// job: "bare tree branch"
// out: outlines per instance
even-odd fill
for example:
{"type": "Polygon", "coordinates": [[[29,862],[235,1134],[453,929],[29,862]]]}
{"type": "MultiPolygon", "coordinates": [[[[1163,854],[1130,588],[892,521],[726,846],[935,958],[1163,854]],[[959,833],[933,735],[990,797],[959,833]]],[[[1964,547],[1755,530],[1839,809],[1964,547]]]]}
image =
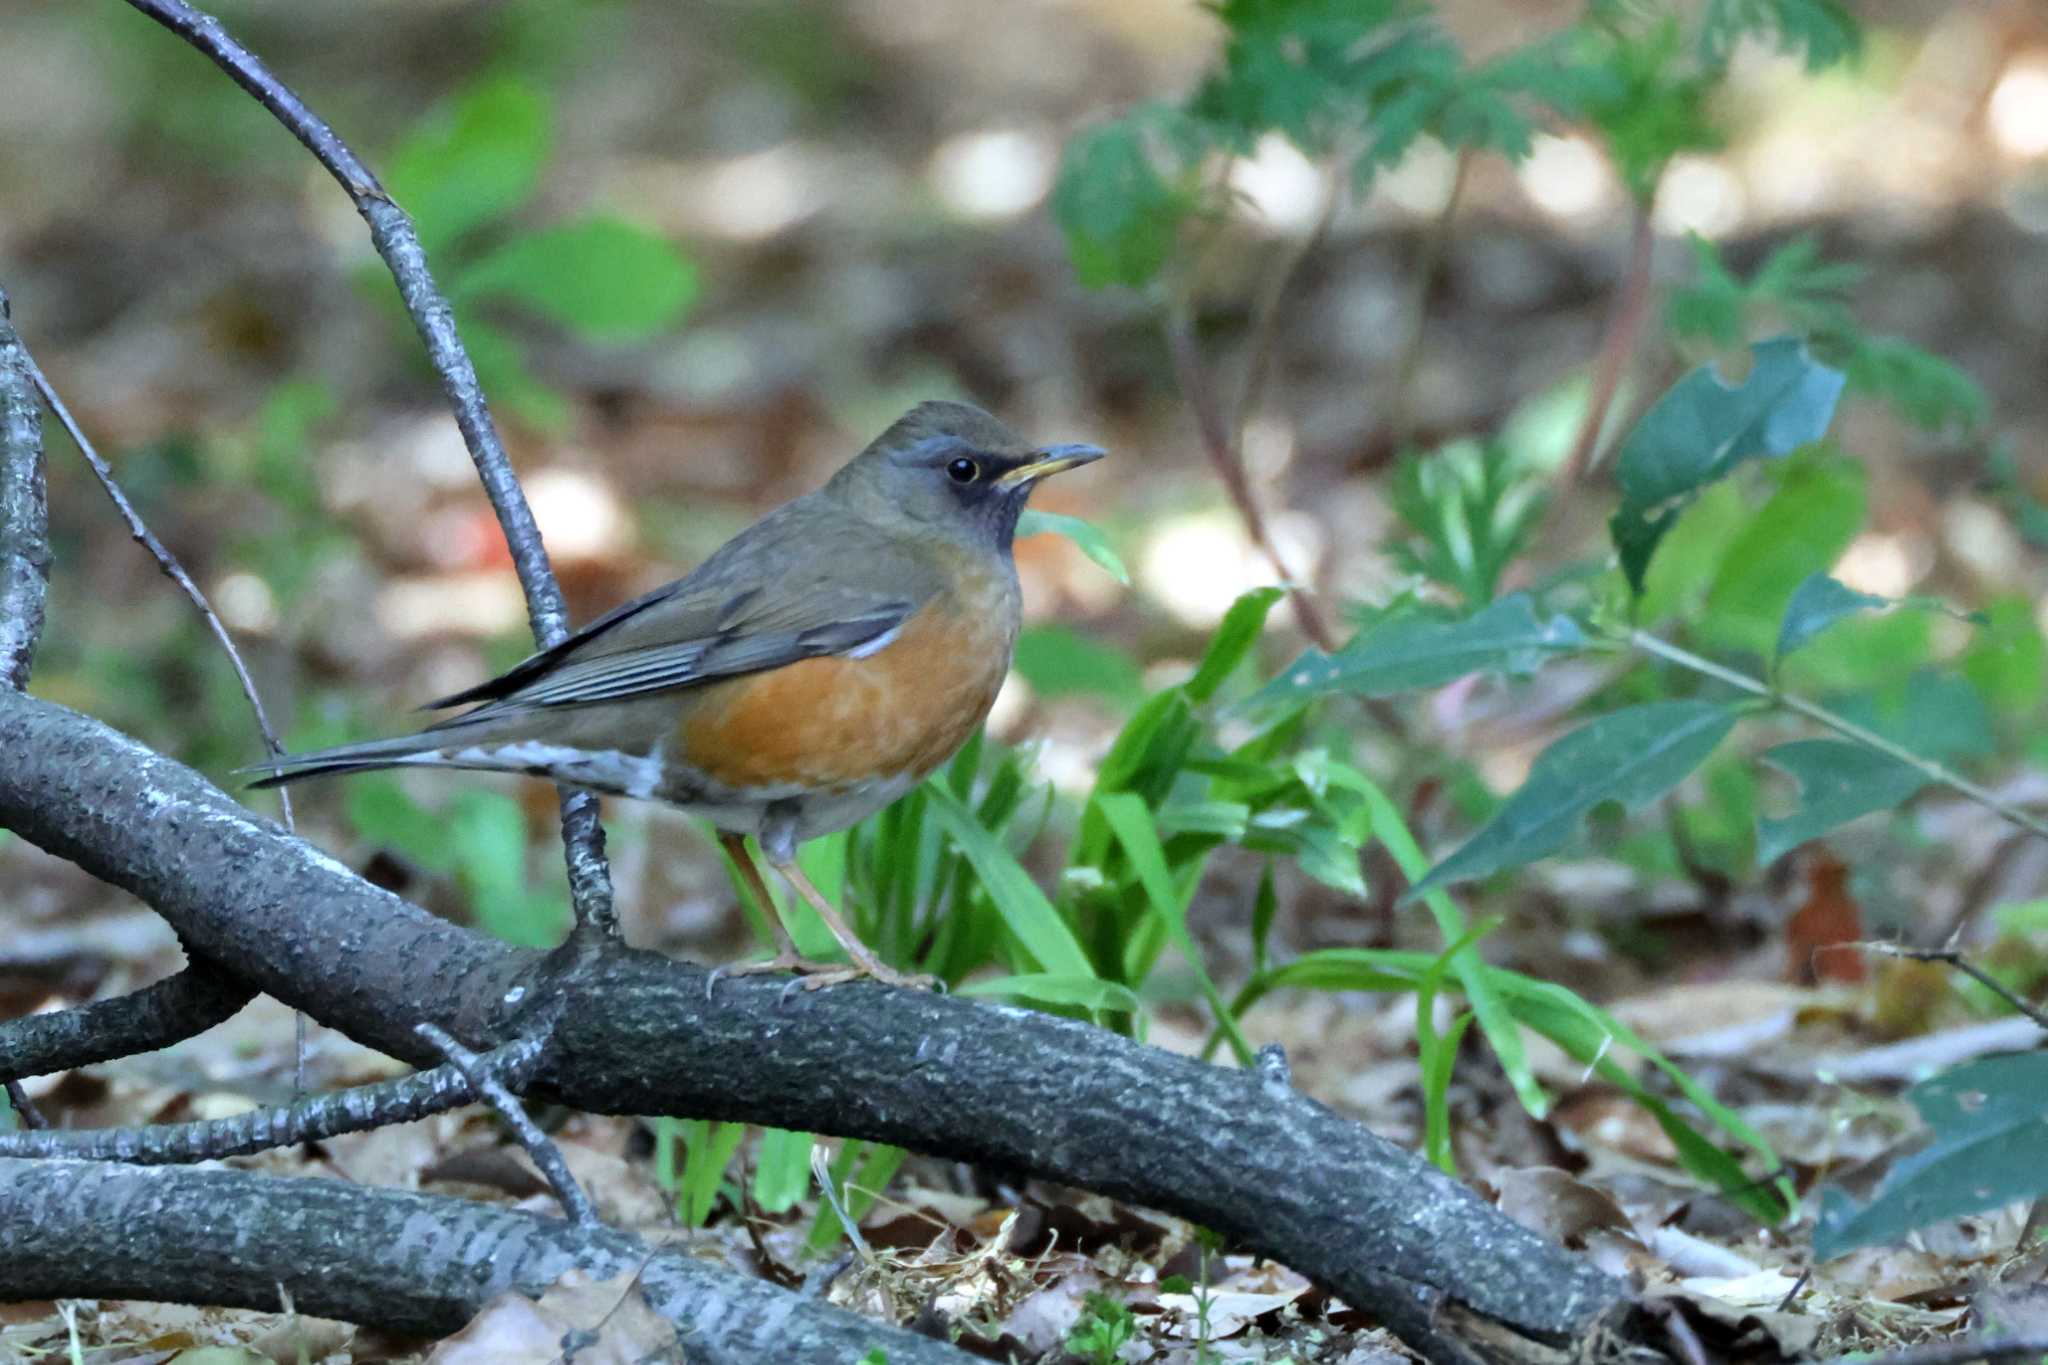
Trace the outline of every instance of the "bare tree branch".
{"type": "MultiPolygon", "coordinates": [[[[221,1119],[125,1128],[51,1130],[31,1133],[0,1134],[0,1157],[108,1161],[147,1166],[186,1164],[227,1158],[420,1119],[484,1099],[461,1066],[451,1063],[388,1081],[306,1098],[287,1106],[255,1110],[221,1119]]],[[[523,1086],[536,1070],[546,1039],[535,1033],[482,1057],[469,1053],[470,1062],[523,1086]]]]}
{"type": "MultiPolygon", "coordinates": [[[[128,0],[136,8],[198,48],[269,111],[318,159],[342,186],[368,224],[373,243],[393,275],[407,311],[422,338],[506,540],[526,600],[533,636],[541,649],[557,644],[569,634],[566,608],[536,524],[495,427],[473,365],[455,327],[450,306],[434,281],[412,221],[347,145],[255,56],[231,37],[217,19],[180,0],[128,0]]],[[[579,931],[601,938],[616,937],[617,927],[597,797],[562,787],[560,797],[568,876],[579,931]]]]}
{"type": "Polygon", "coordinates": [[[972,1365],[974,1358],[950,1345],[856,1316],[831,1305],[602,1226],[588,1229],[521,1211],[409,1192],[365,1189],[339,1180],[283,1178],[223,1169],[146,1168],[83,1162],[0,1161],[0,1301],[99,1296],[212,1303],[278,1311],[287,1295],[297,1311],[425,1337],[447,1335],[508,1292],[537,1296],[572,1269],[602,1280],[626,1278],[652,1311],[676,1325],[678,1344],[691,1365],[848,1365],[879,1349],[892,1365],[972,1365]]]}
{"type": "Polygon", "coordinates": [[[74,1008],[0,1022],[0,1077],[9,1080],[54,1073],[162,1048],[207,1030],[238,1012],[255,994],[252,987],[226,976],[211,964],[196,961],[182,971],[125,996],[91,1002],[74,1008]]]}
{"type": "Polygon", "coordinates": [[[0,687],[26,688],[43,625],[50,557],[40,416],[25,352],[9,321],[9,304],[4,290],[0,290],[0,687]]]}
{"type": "Polygon", "coordinates": [[[244,810],[188,769],[56,704],[0,691],[0,824],[154,905],[198,953],[229,962],[253,984],[371,1045],[423,1065],[438,1060],[411,1028],[422,1017],[475,1044],[521,1037],[538,1002],[562,1002],[552,1046],[528,1092],[592,1112],[690,1115],[871,1139],[1046,1177],[1184,1215],[1320,1280],[1349,1303],[1374,1314],[1434,1362],[1506,1362],[1639,1330],[1623,1284],[1517,1225],[1422,1159],[1259,1074],[1208,1067],[1076,1022],[1039,1013],[860,984],[788,999],[775,981],[725,980],[707,1001],[702,970],[645,953],[520,950],[444,922],[375,887],[244,810]]]}

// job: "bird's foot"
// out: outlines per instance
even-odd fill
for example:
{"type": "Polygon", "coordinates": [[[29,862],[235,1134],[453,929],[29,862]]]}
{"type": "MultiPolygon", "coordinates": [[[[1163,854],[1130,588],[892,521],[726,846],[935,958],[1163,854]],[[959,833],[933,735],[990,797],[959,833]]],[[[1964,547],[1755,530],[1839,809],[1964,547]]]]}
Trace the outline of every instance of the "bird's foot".
{"type": "Polygon", "coordinates": [[[769,959],[715,967],[707,977],[707,1000],[720,979],[789,971],[797,974],[786,990],[813,991],[866,978],[906,989],[945,991],[944,983],[933,975],[901,973],[872,957],[853,964],[816,962],[791,952],[782,952],[769,959]]]}

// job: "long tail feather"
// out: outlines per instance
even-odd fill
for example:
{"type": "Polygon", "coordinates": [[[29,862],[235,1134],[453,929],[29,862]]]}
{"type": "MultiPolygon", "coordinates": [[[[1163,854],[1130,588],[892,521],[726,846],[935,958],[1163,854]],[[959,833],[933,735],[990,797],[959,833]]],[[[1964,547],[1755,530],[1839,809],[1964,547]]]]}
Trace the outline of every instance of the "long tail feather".
{"type": "Polygon", "coordinates": [[[249,785],[253,788],[271,788],[309,778],[416,765],[481,766],[453,762],[443,744],[417,735],[353,744],[301,754],[281,756],[238,770],[241,774],[261,774],[249,785]]]}

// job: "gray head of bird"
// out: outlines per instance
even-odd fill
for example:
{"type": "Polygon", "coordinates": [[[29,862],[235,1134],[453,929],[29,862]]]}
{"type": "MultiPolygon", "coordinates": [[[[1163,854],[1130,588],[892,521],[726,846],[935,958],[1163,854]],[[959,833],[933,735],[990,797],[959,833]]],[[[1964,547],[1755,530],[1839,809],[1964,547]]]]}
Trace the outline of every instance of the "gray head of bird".
{"type": "Polygon", "coordinates": [[[953,539],[1009,551],[1019,517],[1034,486],[1045,477],[1103,458],[1104,450],[1089,444],[1031,445],[994,417],[969,404],[929,400],[909,410],[835,475],[827,491],[884,524],[903,523],[953,539]]]}

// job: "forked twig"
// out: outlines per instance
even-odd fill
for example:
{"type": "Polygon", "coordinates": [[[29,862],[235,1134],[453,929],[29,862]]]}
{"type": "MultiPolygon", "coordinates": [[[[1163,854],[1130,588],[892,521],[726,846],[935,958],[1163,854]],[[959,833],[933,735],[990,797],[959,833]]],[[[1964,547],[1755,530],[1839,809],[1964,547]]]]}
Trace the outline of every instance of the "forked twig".
{"type": "MultiPolygon", "coordinates": [[[[180,0],[127,0],[132,5],[201,51],[284,125],[339,182],[367,223],[376,249],[392,273],[406,309],[424,343],[505,538],[526,601],[533,636],[542,649],[560,642],[568,633],[567,612],[537,527],[489,412],[474,367],[454,325],[450,304],[435,284],[412,222],[350,148],[252,53],[230,36],[217,19],[180,0]]],[[[596,796],[562,787],[560,799],[568,876],[579,931],[603,938],[616,937],[617,925],[596,796]]]]}
{"type": "MultiPolygon", "coordinates": [[[[452,1063],[387,1081],[301,1099],[288,1106],[256,1110],[222,1119],[135,1127],[0,1134],[0,1157],[112,1161],[143,1165],[178,1165],[226,1158],[417,1120],[483,1099],[464,1068],[452,1063]]],[[[532,1034],[480,1058],[470,1053],[471,1069],[521,1085],[533,1073],[545,1048],[546,1033],[532,1034]]]]}
{"type": "Polygon", "coordinates": [[[2048,1032],[2048,1011],[2020,996],[1960,953],[1955,947],[1923,948],[1890,941],[1865,941],[1852,946],[1884,955],[1908,960],[1942,964],[1960,972],[1991,992],[2017,1012],[2044,1030],[2048,1032]]]}
{"type": "Polygon", "coordinates": [[[547,1180],[570,1222],[583,1229],[600,1224],[595,1209],[572,1175],[558,1148],[538,1127],[503,1080],[504,1065],[470,1051],[439,1026],[427,1021],[417,1025],[414,1031],[434,1045],[467,1080],[476,1097],[489,1104],[512,1131],[547,1180]]]}

